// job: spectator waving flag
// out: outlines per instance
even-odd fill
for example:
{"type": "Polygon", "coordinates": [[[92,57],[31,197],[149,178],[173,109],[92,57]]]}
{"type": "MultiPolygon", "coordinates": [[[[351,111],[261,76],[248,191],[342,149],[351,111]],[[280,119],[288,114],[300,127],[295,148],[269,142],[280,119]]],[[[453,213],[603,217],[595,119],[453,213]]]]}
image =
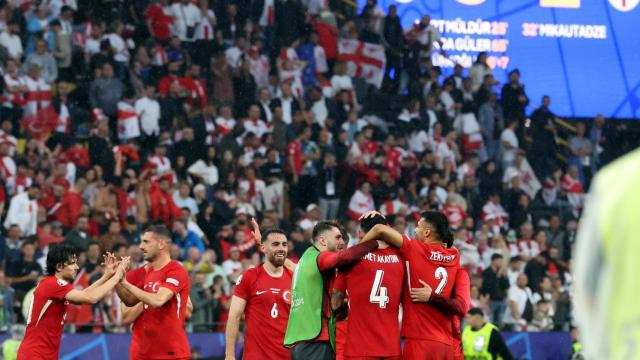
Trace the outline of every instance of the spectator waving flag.
{"type": "Polygon", "coordinates": [[[44,138],[54,130],[55,130],[59,123],[59,118],[58,114],[52,106],[48,106],[47,108],[41,109],[34,113],[23,117],[20,122],[21,126],[26,129],[33,138],[40,140],[44,138]]]}
{"type": "Polygon", "coordinates": [[[349,76],[363,77],[369,83],[374,85],[379,88],[381,86],[384,74],[386,59],[384,47],[380,45],[368,43],[356,40],[342,39],[338,45],[338,60],[346,62],[349,76]]]}

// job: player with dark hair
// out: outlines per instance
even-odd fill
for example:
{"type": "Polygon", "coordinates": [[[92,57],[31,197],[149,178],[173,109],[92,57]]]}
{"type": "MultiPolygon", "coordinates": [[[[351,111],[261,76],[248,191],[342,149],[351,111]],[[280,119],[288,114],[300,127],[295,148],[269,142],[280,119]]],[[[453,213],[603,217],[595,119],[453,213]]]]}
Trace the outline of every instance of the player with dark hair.
{"type": "Polygon", "coordinates": [[[34,292],[28,312],[26,333],[18,352],[17,358],[21,360],[44,359],[58,359],[58,355],[63,327],[68,303],[81,304],[95,304],[117,285],[122,278],[130,260],[126,258],[120,263],[115,262],[113,257],[105,256],[105,270],[101,278],[85,289],[81,290],[74,289],[72,283],[78,272],[77,256],[75,248],[62,244],[56,246],[52,246],[47,256],[47,272],[49,276],[39,282],[34,292]]]}
{"type": "MultiPolygon", "coordinates": [[[[403,354],[404,359],[453,359],[457,341],[454,337],[453,322],[453,314],[447,314],[439,309],[430,302],[434,294],[445,299],[450,299],[459,267],[459,254],[456,248],[452,248],[453,239],[446,216],[433,210],[422,213],[415,230],[416,239],[412,239],[390,227],[382,224],[375,225],[364,237],[362,241],[381,240],[398,248],[405,260],[407,279],[403,302],[403,316],[402,335],[405,339],[403,354]]],[[[381,214],[371,210],[361,217],[361,221],[381,214]]]]}
{"type": "Polygon", "coordinates": [[[140,248],[148,264],[137,269],[129,271],[116,289],[119,297],[129,308],[140,302],[144,303],[142,313],[133,323],[133,338],[130,350],[130,356],[132,360],[157,358],[162,359],[190,359],[190,349],[184,327],[190,286],[189,276],[181,264],[171,259],[169,253],[172,235],[164,225],[152,225],[143,234],[140,248]]]}
{"type": "MultiPolygon", "coordinates": [[[[260,266],[245,271],[237,280],[230,306],[225,335],[227,360],[235,359],[236,343],[239,330],[239,323],[244,313],[246,321],[246,338],[243,355],[244,359],[290,359],[289,350],[282,346],[288,319],[291,300],[291,287],[293,272],[284,266],[288,251],[286,234],[282,230],[276,229],[268,229],[261,238],[261,248],[266,256],[266,261],[260,266]]],[[[256,238],[261,235],[257,224],[254,219],[254,233],[256,238]]]]}
{"type": "MultiPolygon", "coordinates": [[[[348,303],[348,316],[346,338],[346,344],[344,355],[344,359],[402,359],[402,353],[400,342],[399,311],[402,298],[403,283],[405,268],[398,249],[381,242],[377,250],[369,252],[363,256],[361,261],[351,267],[339,272],[333,287],[332,308],[337,311],[343,306],[346,292],[349,296],[348,303]]],[[[366,233],[378,224],[387,224],[385,219],[381,214],[361,220],[359,238],[362,240],[366,233]]]]}
{"type": "Polygon", "coordinates": [[[313,241],[313,246],[309,247],[302,256],[295,270],[292,285],[292,295],[291,308],[284,343],[286,347],[291,347],[291,359],[296,360],[333,360],[335,356],[335,317],[331,310],[331,295],[332,283],[335,279],[336,267],[349,265],[358,262],[365,254],[378,248],[378,241],[363,242],[345,250],[345,240],[342,236],[341,225],[331,221],[319,221],[312,231],[313,241]]]}

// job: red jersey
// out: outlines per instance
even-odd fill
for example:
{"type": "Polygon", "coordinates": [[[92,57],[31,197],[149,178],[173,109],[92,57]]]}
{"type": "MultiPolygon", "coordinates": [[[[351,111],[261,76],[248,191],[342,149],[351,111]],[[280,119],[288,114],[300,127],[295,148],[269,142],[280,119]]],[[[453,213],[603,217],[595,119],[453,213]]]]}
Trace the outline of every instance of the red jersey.
{"type": "Polygon", "coordinates": [[[264,266],[259,266],[244,272],[237,282],[234,291],[234,295],[247,301],[245,311],[246,329],[245,345],[243,359],[272,359],[277,360],[290,358],[290,351],[283,346],[289,315],[291,296],[291,287],[293,274],[289,269],[284,268],[282,276],[278,278],[273,277],[264,270],[264,266]]]}
{"type": "Polygon", "coordinates": [[[302,150],[301,145],[299,140],[292,140],[288,145],[287,152],[288,156],[292,156],[294,161],[294,169],[291,168],[289,160],[287,158],[285,169],[288,174],[295,174],[300,175],[302,171],[303,166],[302,155],[302,150]]]}
{"type": "Polygon", "coordinates": [[[69,282],[59,279],[54,276],[49,276],[39,282],[35,290],[28,312],[26,333],[18,351],[17,360],[45,359],[58,359],[58,355],[63,328],[66,315],[68,301],[65,300],[65,296],[75,288],[69,282]]]}
{"type": "Polygon", "coordinates": [[[438,245],[426,244],[420,241],[411,239],[403,234],[403,242],[400,252],[406,261],[408,275],[405,284],[405,291],[403,301],[403,322],[402,335],[407,338],[438,341],[453,346],[453,335],[451,315],[446,315],[439,311],[432,305],[428,303],[413,303],[410,297],[408,287],[421,288],[420,279],[431,287],[434,293],[450,298],[459,267],[459,254],[457,249],[453,248],[448,249],[438,245]]]}
{"type": "Polygon", "coordinates": [[[58,209],[54,213],[53,217],[62,224],[62,226],[68,229],[75,227],[78,218],[80,214],[80,210],[83,200],[81,194],[74,191],[67,191],[62,195],[62,200],[58,209]]]}
{"type": "Polygon", "coordinates": [[[174,296],[161,307],[153,308],[145,304],[142,314],[136,319],[133,325],[133,340],[136,344],[132,344],[131,349],[138,348],[138,354],[131,352],[131,359],[163,359],[190,358],[190,349],[184,327],[185,321],[186,307],[190,290],[190,281],[186,270],[177,261],[171,261],[159,270],[155,270],[152,266],[144,266],[127,273],[127,280],[133,285],[148,292],[155,293],[163,286],[173,292],[174,296]]]}
{"type": "Polygon", "coordinates": [[[153,34],[152,35],[161,40],[168,40],[170,37],[170,25],[172,24],[173,20],[172,16],[168,15],[162,7],[154,4],[149,6],[143,15],[150,21],[153,34]]]}
{"type": "Polygon", "coordinates": [[[349,309],[346,340],[345,356],[368,357],[385,357],[401,355],[399,317],[399,309],[403,289],[405,266],[398,250],[393,248],[374,250],[363,256],[361,261],[352,267],[349,271],[339,274],[333,287],[349,295],[349,309]]]}

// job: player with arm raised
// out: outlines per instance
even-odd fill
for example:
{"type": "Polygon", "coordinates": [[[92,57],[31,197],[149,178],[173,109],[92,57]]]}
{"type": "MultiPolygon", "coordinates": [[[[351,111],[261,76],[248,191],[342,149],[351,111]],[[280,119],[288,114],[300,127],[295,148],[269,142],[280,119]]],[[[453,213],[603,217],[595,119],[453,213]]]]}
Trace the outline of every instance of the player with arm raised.
{"type": "MultiPolygon", "coordinates": [[[[447,217],[438,212],[429,211],[423,212],[415,230],[416,239],[412,239],[383,224],[376,225],[364,236],[363,241],[374,240],[381,240],[399,249],[405,261],[407,274],[403,299],[403,314],[402,335],[405,339],[403,354],[404,359],[417,360],[427,359],[446,360],[454,358],[456,340],[453,336],[453,317],[438,310],[430,301],[432,293],[440,295],[445,299],[450,299],[459,267],[459,254],[457,249],[451,247],[453,238],[449,230],[447,217]]],[[[361,221],[380,213],[369,212],[362,216],[361,221]]]]}
{"type": "Polygon", "coordinates": [[[144,303],[142,313],[135,319],[133,327],[133,341],[130,352],[131,360],[146,359],[190,359],[189,345],[184,327],[185,323],[188,297],[190,289],[190,284],[188,274],[181,264],[171,259],[169,253],[171,242],[171,234],[165,226],[159,225],[152,225],[143,234],[140,248],[148,264],[137,269],[129,271],[116,288],[119,297],[129,308],[140,302],[144,303]]]}
{"type": "Polygon", "coordinates": [[[291,287],[293,272],[289,269],[283,266],[288,252],[286,235],[282,230],[272,229],[266,231],[262,239],[261,247],[266,256],[266,261],[260,266],[247,270],[238,278],[232,299],[225,332],[226,350],[225,360],[236,360],[235,353],[240,321],[244,313],[246,321],[246,332],[243,359],[250,359],[281,360],[290,358],[289,350],[282,345],[289,316],[289,311],[291,299],[291,287]]]}
{"type": "MultiPolygon", "coordinates": [[[[342,304],[346,293],[349,297],[349,309],[346,336],[346,345],[344,355],[345,360],[355,359],[398,360],[402,358],[402,353],[400,342],[399,311],[402,295],[405,266],[398,249],[382,242],[377,250],[369,252],[363,256],[361,261],[349,268],[340,271],[334,285],[334,292],[332,298],[332,306],[336,312],[342,304]]],[[[380,215],[361,220],[360,240],[372,228],[377,224],[386,224],[386,220],[380,215]]]]}
{"type": "Polygon", "coordinates": [[[121,279],[129,262],[128,257],[119,264],[111,257],[105,257],[105,270],[103,276],[92,285],[83,290],[74,289],[72,283],[78,272],[77,255],[75,249],[63,244],[52,247],[47,256],[47,272],[49,276],[41,280],[35,290],[28,312],[26,333],[18,351],[17,359],[22,360],[45,359],[58,359],[59,349],[68,303],[83,304],[94,304],[101,300],[121,279]]]}

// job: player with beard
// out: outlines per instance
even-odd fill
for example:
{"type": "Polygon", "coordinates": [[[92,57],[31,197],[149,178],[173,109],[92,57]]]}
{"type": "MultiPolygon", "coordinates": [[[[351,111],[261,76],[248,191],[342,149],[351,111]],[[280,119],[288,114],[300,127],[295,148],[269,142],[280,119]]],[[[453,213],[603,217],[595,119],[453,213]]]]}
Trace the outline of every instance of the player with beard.
{"type": "Polygon", "coordinates": [[[130,349],[130,356],[131,360],[148,359],[190,359],[190,348],[184,327],[186,318],[187,305],[190,288],[190,282],[187,272],[180,263],[170,258],[170,249],[172,242],[171,232],[163,225],[152,225],[143,234],[140,248],[148,264],[139,268],[128,272],[116,289],[119,297],[127,306],[132,307],[140,302],[144,303],[141,315],[134,320],[132,343],[130,349]]]}
{"type": "Polygon", "coordinates": [[[360,261],[365,254],[378,248],[378,241],[366,241],[346,249],[341,226],[333,221],[320,221],[315,225],[312,233],[313,245],[306,250],[295,269],[294,278],[292,284],[292,304],[284,344],[291,349],[291,356],[293,360],[333,360],[336,356],[336,334],[335,325],[336,317],[331,308],[331,292],[336,275],[336,268],[351,265],[360,261]]]}
{"type": "Polygon", "coordinates": [[[129,258],[124,259],[120,264],[115,262],[111,256],[105,257],[105,270],[102,277],[84,290],[78,290],[73,287],[72,283],[79,270],[76,251],[72,247],[63,244],[52,247],[47,256],[47,271],[49,276],[39,282],[34,292],[26,322],[27,326],[25,336],[18,351],[17,359],[21,360],[42,359],[58,359],[58,355],[63,327],[68,303],[81,304],[95,304],[117,285],[122,278],[129,263],[129,258]]]}
{"type": "MultiPolygon", "coordinates": [[[[246,321],[246,332],[245,345],[243,359],[290,359],[289,350],[282,346],[288,321],[291,298],[291,287],[293,272],[284,265],[288,252],[286,234],[280,229],[269,229],[263,234],[261,248],[266,256],[266,261],[260,266],[247,270],[238,278],[232,299],[226,329],[226,360],[235,359],[235,348],[239,330],[239,323],[244,313],[246,321]]],[[[259,236],[259,230],[254,233],[259,236]]]]}

